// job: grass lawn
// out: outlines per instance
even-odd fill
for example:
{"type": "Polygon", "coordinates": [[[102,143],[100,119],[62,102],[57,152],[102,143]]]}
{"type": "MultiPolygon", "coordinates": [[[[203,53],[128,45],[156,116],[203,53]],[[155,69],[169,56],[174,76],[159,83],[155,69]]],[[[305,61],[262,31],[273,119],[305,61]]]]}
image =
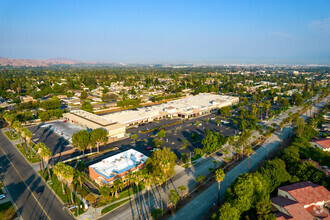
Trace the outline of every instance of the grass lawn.
{"type": "Polygon", "coordinates": [[[7,137],[11,140],[15,140],[19,139],[19,138],[16,133],[13,132],[14,135],[12,135],[10,131],[5,131],[7,132],[4,132],[7,137]]]}
{"type": "Polygon", "coordinates": [[[101,210],[101,214],[105,214],[109,212],[123,204],[130,200],[131,199],[127,199],[125,200],[124,200],[115,204],[109,206],[101,210]]]}
{"type": "MultiPolygon", "coordinates": [[[[56,176],[57,175],[52,174],[52,171],[51,172],[52,175],[51,182],[48,180],[48,174],[47,169],[42,176],[42,172],[40,170],[39,172],[44,179],[45,179],[48,184],[55,192],[62,201],[66,204],[71,204],[70,206],[73,206],[81,203],[80,199],[74,194],[73,195],[74,204],[72,204],[71,198],[71,192],[67,185],[65,183],[64,185],[64,189],[65,193],[63,195],[62,185],[61,183],[56,176]]],[[[76,209],[72,209],[71,212],[76,215],[77,212],[76,209]]],[[[79,209],[79,213],[81,214],[84,213],[83,209],[79,209]]]]}
{"type": "Polygon", "coordinates": [[[10,201],[7,202],[0,205],[0,219],[5,220],[11,220],[17,217],[16,211],[15,210],[13,206],[10,201]]]}
{"type": "Polygon", "coordinates": [[[16,146],[20,151],[26,158],[30,163],[35,163],[40,161],[39,157],[36,154],[32,153],[32,158],[30,158],[30,153],[27,153],[26,155],[25,148],[25,144],[24,142],[21,146],[21,144],[17,144],[16,146]]]}
{"type": "MultiPolygon", "coordinates": [[[[134,194],[137,193],[137,188],[135,185],[133,190],[132,191],[132,187],[130,187],[127,189],[126,189],[119,193],[119,198],[112,197],[108,200],[104,200],[100,199],[95,205],[95,207],[101,207],[121,199],[134,195],[133,194],[134,191],[134,194]]],[[[140,185],[139,188],[139,192],[141,192],[145,187],[140,185]]]]}

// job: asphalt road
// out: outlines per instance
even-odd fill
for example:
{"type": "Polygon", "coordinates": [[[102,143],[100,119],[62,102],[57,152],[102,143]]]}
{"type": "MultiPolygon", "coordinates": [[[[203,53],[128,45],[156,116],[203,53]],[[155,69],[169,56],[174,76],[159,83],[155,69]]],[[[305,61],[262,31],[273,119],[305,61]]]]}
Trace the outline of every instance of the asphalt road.
{"type": "MultiPolygon", "coordinates": [[[[214,183],[214,184],[204,191],[193,200],[191,201],[183,207],[170,218],[168,219],[174,220],[178,219],[183,220],[200,219],[217,201],[217,197],[218,183],[214,183]]],[[[225,194],[226,190],[230,185],[239,175],[247,172],[247,167],[248,159],[245,159],[233,169],[227,173],[224,179],[221,183],[220,194],[221,198],[225,194]]],[[[279,144],[281,140],[283,131],[285,137],[290,131],[292,135],[292,128],[288,126],[284,127],[282,132],[278,131],[267,141],[269,143],[268,147],[270,152],[276,148],[279,144]]],[[[251,168],[257,166],[260,162],[266,158],[266,144],[265,144],[251,155],[249,163],[251,168]]],[[[329,96],[312,108],[312,113],[318,111],[325,105],[326,105],[330,97],[329,96]]],[[[309,110],[306,114],[302,115],[303,119],[310,115],[309,110]]],[[[295,107],[288,111],[295,112],[299,108],[295,107]]],[[[287,112],[279,117],[283,118],[287,117],[287,112]]],[[[274,123],[270,119],[269,124],[274,123]]],[[[276,117],[275,119],[276,123],[278,120],[276,117]]]]}
{"type": "Polygon", "coordinates": [[[63,209],[64,207],[44,182],[20,153],[5,136],[1,131],[0,133],[0,163],[1,169],[0,174],[3,181],[15,203],[19,213],[23,219],[27,220],[34,219],[32,220],[41,219],[52,219],[61,220],[74,219],[67,211],[63,209]],[[44,191],[41,195],[37,195],[35,191],[38,187],[44,187],[44,191]]]}

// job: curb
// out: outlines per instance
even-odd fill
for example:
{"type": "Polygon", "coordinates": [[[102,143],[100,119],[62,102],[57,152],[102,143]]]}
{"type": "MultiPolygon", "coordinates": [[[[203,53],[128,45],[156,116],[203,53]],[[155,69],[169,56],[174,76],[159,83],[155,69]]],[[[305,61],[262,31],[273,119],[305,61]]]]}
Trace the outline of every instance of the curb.
{"type": "MultiPolygon", "coordinates": [[[[67,211],[68,211],[71,216],[75,218],[73,219],[77,219],[68,209],[65,205],[64,203],[55,192],[42,177],[39,173],[40,172],[36,172],[37,174],[42,180],[45,184],[56,197],[67,211]]],[[[14,146],[16,149],[25,159],[29,164],[32,169],[34,170],[29,162],[24,155],[22,155],[22,153],[18,150],[16,146],[14,144],[14,146]]],[[[6,135],[4,134],[6,137],[11,143],[13,145],[12,143],[6,135]]],[[[2,130],[1,131],[3,134],[2,130]]]]}

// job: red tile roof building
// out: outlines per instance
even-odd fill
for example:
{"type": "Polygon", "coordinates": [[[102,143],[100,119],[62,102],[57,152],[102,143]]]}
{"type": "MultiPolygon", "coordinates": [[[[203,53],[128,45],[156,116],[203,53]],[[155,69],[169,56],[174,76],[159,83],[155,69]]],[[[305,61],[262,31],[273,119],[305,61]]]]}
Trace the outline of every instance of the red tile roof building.
{"type": "Polygon", "coordinates": [[[325,188],[316,184],[306,181],[284,186],[278,188],[278,196],[271,199],[272,205],[279,211],[275,215],[277,220],[285,220],[289,219],[296,220],[312,220],[317,219],[330,220],[329,210],[324,205],[330,203],[330,192],[325,188]]]}
{"type": "Polygon", "coordinates": [[[318,139],[310,141],[310,143],[311,143],[313,147],[317,147],[324,151],[326,151],[330,152],[330,138],[324,138],[322,139],[318,139]]]}

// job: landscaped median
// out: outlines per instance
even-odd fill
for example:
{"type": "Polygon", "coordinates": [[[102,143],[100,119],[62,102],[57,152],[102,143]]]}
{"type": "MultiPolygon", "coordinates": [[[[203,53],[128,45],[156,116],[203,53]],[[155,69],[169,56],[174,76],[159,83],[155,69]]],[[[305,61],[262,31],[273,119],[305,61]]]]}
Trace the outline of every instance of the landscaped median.
{"type": "Polygon", "coordinates": [[[3,133],[12,141],[15,140],[17,140],[19,139],[18,135],[14,132],[7,131],[3,133]]]}
{"type": "Polygon", "coordinates": [[[131,199],[126,199],[124,200],[109,206],[101,210],[101,213],[102,215],[107,213],[124,204],[130,200],[131,199]]]}
{"type": "Polygon", "coordinates": [[[147,133],[157,130],[171,126],[182,123],[184,121],[180,120],[169,124],[160,126],[149,130],[143,131],[139,131],[139,133],[144,133],[142,134],[147,133]]]}
{"type": "Polygon", "coordinates": [[[27,147],[25,143],[21,144],[17,144],[16,146],[17,148],[28,161],[32,164],[40,161],[40,159],[37,154],[35,154],[33,153],[31,158],[30,152],[29,154],[26,150],[27,148],[29,151],[29,147],[27,147]]]}
{"type": "MultiPolygon", "coordinates": [[[[50,170],[52,177],[50,180],[48,177],[48,173],[45,169],[44,173],[43,171],[39,171],[39,173],[42,177],[56,194],[75,216],[79,215],[85,212],[83,208],[79,208],[78,211],[80,213],[77,213],[77,206],[80,207],[84,205],[82,201],[73,193],[73,197],[74,203],[72,203],[71,196],[71,191],[67,185],[67,184],[63,183],[65,193],[63,194],[62,184],[58,179],[56,175],[52,173],[52,169],[51,172],[50,170]]],[[[88,194],[90,194],[90,191],[83,186],[82,189],[79,185],[79,183],[76,184],[75,190],[83,197],[87,197],[88,194]]]]}
{"type": "MultiPolygon", "coordinates": [[[[118,193],[118,198],[114,197],[116,196],[111,196],[107,199],[101,197],[101,199],[97,201],[97,202],[93,204],[93,207],[98,208],[98,207],[102,207],[110,204],[122,199],[127,198],[130,196],[131,196],[132,198],[133,194],[137,193],[137,187],[135,186],[134,185],[133,189],[130,187],[118,193]]],[[[145,188],[144,186],[139,185],[139,192],[142,192],[145,188]]]]}

